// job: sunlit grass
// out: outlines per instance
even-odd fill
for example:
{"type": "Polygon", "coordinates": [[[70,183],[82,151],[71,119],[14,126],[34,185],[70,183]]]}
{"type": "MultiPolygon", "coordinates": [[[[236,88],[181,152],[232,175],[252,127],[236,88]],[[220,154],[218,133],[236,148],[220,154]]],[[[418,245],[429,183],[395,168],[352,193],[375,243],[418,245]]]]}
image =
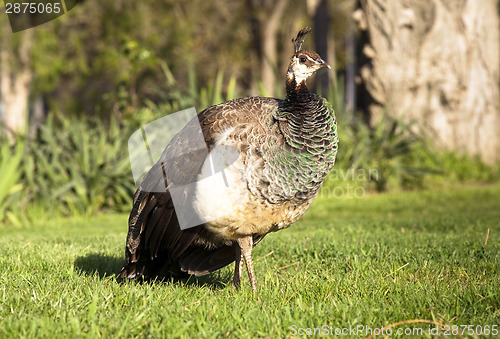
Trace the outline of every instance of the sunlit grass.
{"type": "MultiPolygon", "coordinates": [[[[364,199],[328,199],[324,195],[313,205],[304,218],[290,229],[269,235],[253,251],[259,289],[253,296],[245,275],[242,290],[237,293],[231,285],[232,265],[209,276],[183,283],[138,284],[132,282],[120,283],[114,278],[122,264],[128,215],[101,215],[96,217],[46,220],[24,228],[2,228],[0,240],[0,337],[142,337],[282,337],[294,334],[293,329],[329,326],[334,329],[362,325],[376,329],[399,322],[421,319],[446,325],[494,325],[500,322],[500,208],[500,185],[479,187],[463,187],[446,190],[367,195],[364,199]]],[[[418,327],[426,330],[436,326],[426,323],[413,323],[399,326],[403,328],[418,327]]],[[[370,333],[360,333],[353,337],[362,337],[370,333]]]]}

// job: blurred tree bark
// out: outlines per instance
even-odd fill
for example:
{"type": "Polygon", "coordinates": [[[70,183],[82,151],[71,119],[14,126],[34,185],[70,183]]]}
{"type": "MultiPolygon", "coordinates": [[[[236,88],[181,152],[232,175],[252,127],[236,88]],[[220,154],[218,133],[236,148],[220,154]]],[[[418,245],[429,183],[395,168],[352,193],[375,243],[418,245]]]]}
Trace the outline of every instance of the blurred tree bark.
{"type": "Polygon", "coordinates": [[[278,56],[277,41],[278,31],[288,0],[247,0],[246,5],[251,17],[251,28],[253,35],[253,41],[254,49],[259,58],[260,70],[260,78],[262,82],[263,89],[267,96],[274,96],[276,87],[276,79],[282,79],[281,74],[277,78],[278,70],[278,56]]]}
{"type": "Polygon", "coordinates": [[[30,93],[30,87],[32,79],[31,58],[31,49],[33,42],[33,30],[31,29],[16,33],[19,43],[13,41],[12,32],[7,21],[3,21],[1,25],[0,40],[0,98],[2,105],[2,113],[3,127],[8,137],[12,139],[15,134],[25,133],[27,124],[28,114],[28,105],[30,93]]]}
{"type": "Polygon", "coordinates": [[[447,148],[471,155],[479,155],[484,161],[491,163],[500,160],[500,97],[499,93],[500,75],[500,48],[498,0],[360,0],[354,15],[363,37],[363,57],[365,61],[359,70],[361,92],[366,91],[365,101],[360,103],[370,117],[372,124],[376,124],[385,108],[389,115],[416,120],[429,130],[437,141],[447,148]]]}
{"type": "Polygon", "coordinates": [[[331,85],[336,89],[336,79],[335,72],[336,68],[335,61],[335,46],[333,37],[329,37],[329,28],[330,20],[328,4],[328,0],[307,0],[307,5],[308,11],[313,23],[313,35],[315,50],[332,68],[333,71],[329,72],[321,72],[316,77],[316,87],[319,88],[322,95],[326,96],[331,85]]]}

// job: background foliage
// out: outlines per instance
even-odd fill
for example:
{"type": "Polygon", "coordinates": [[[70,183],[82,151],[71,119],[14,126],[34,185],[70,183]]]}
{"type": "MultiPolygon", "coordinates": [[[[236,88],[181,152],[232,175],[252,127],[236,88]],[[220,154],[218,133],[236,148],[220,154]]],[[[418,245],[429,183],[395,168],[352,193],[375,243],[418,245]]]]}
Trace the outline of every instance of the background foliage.
{"type": "MultiPolygon", "coordinates": [[[[111,117],[108,126],[91,117],[68,117],[58,114],[51,114],[44,125],[40,126],[35,136],[27,139],[20,137],[13,147],[4,141],[0,150],[0,173],[2,177],[0,189],[0,217],[9,224],[20,225],[24,222],[28,223],[43,216],[58,215],[89,215],[102,210],[124,212],[129,210],[133,194],[135,190],[129,162],[127,146],[128,137],[140,126],[164,115],[199,103],[203,107],[227,100],[237,95],[234,89],[234,79],[226,88],[222,86],[222,72],[211,85],[198,89],[196,84],[190,84],[191,90],[169,92],[163,104],[156,105],[152,102],[130,115],[124,115],[120,123],[116,117],[111,117]]],[[[424,134],[415,132],[410,125],[386,116],[375,129],[371,129],[361,121],[349,115],[342,107],[336,109],[339,128],[340,144],[335,170],[326,181],[325,186],[332,188],[349,185],[379,192],[393,190],[440,187],[462,182],[490,182],[498,180],[500,173],[498,167],[488,166],[476,159],[450,152],[438,151],[424,134]],[[365,175],[374,169],[377,175],[369,178],[365,175]]],[[[335,102],[333,90],[329,96],[331,102],[335,102]]],[[[165,70],[168,79],[170,74],[165,70]]]]}
{"type": "MultiPolygon", "coordinates": [[[[0,221],[4,224],[21,225],[46,215],[87,215],[102,211],[128,211],[134,189],[127,151],[127,141],[132,132],[144,124],[170,113],[194,106],[199,110],[236,97],[267,94],[258,71],[265,57],[255,44],[255,29],[264,31],[272,13],[269,9],[277,2],[269,0],[228,1],[211,3],[201,0],[132,2],[124,0],[84,1],[67,14],[32,30],[33,38],[28,66],[33,72],[29,95],[30,109],[29,130],[10,141],[3,137],[0,141],[0,221]]],[[[349,17],[355,2],[348,0],[328,2],[328,15],[332,18],[327,29],[330,33],[336,71],[328,88],[317,88],[335,108],[339,127],[340,147],[335,169],[338,173],[329,177],[325,186],[332,188],[350,185],[380,192],[384,191],[449,185],[459,182],[492,182],[500,177],[498,166],[487,166],[478,159],[440,150],[420,126],[385,115],[377,126],[371,128],[344,103],[349,95],[343,83],[349,68],[352,34],[349,17]],[[368,178],[350,174],[373,170],[377,170],[377,176],[368,178]]],[[[316,18],[311,10],[311,1],[288,0],[276,33],[277,63],[274,72],[277,80],[273,91],[278,97],[283,95],[283,78],[292,50],[290,39],[294,32],[305,26],[314,26],[316,18]]],[[[6,15],[0,17],[2,46],[5,53],[14,53],[26,36],[23,32],[11,34],[6,15]]],[[[13,60],[11,66],[14,73],[26,66],[13,60]]],[[[314,38],[306,41],[306,47],[314,49],[314,38]]]]}

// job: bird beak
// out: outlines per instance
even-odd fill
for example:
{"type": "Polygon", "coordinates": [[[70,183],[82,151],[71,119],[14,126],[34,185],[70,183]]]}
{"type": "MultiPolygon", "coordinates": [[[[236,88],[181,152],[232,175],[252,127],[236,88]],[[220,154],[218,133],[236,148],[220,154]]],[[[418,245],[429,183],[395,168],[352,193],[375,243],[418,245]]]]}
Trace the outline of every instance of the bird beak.
{"type": "Polygon", "coordinates": [[[317,65],[320,67],[328,67],[326,68],[331,69],[331,66],[324,61],[324,60],[320,58],[316,60],[317,65]]]}

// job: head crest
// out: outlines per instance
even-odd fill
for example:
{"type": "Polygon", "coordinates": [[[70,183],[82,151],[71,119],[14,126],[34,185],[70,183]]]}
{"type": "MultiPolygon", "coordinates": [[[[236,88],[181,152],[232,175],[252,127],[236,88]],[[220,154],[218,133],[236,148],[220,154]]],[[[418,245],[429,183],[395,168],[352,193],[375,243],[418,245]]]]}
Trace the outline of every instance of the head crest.
{"type": "Polygon", "coordinates": [[[302,45],[305,38],[305,35],[309,33],[311,30],[311,28],[307,27],[299,31],[295,39],[291,39],[294,44],[295,49],[295,53],[299,52],[302,48],[302,45]]]}

